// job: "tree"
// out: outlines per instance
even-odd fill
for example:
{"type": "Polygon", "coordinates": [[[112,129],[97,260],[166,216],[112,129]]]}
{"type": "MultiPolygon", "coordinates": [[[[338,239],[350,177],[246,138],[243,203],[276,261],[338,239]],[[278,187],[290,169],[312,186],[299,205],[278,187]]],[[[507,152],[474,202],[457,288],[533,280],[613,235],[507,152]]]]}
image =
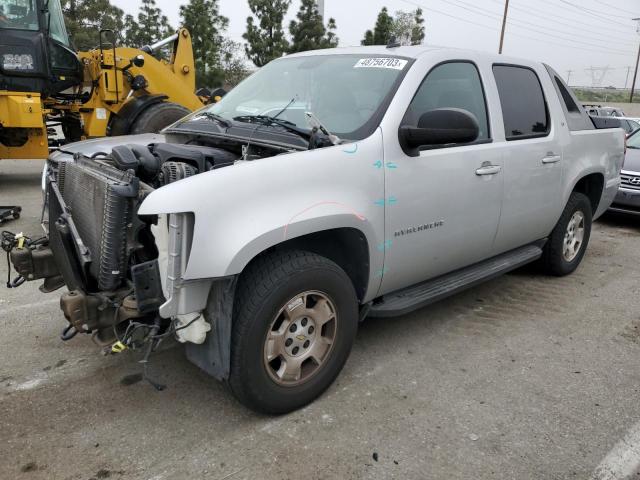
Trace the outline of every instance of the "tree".
{"type": "Polygon", "coordinates": [[[225,39],[220,47],[221,68],[223,73],[224,82],[223,86],[233,88],[248,76],[250,72],[247,66],[242,45],[229,39],[225,39]]]}
{"type": "Polygon", "coordinates": [[[422,9],[419,8],[414,11],[414,25],[412,29],[411,40],[411,45],[420,45],[424,42],[425,38],[425,28],[424,24],[425,22],[422,9]]]}
{"type": "Polygon", "coordinates": [[[392,36],[394,36],[397,42],[401,43],[403,45],[421,45],[425,37],[425,31],[423,13],[421,9],[418,9],[412,12],[397,11],[393,20],[392,36]]]}
{"type": "Polygon", "coordinates": [[[374,35],[372,30],[367,30],[363,39],[360,44],[364,46],[369,46],[374,45],[374,35]]]}
{"type": "Polygon", "coordinates": [[[134,16],[129,14],[127,14],[124,19],[124,30],[123,28],[124,36],[124,40],[127,46],[135,47],[136,46],[144,46],[137,43],[137,38],[139,34],[139,26],[134,16]]]}
{"type": "Polygon", "coordinates": [[[337,46],[338,42],[335,32],[337,27],[334,18],[330,19],[327,27],[324,26],[322,17],[319,13],[316,0],[302,0],[300,9],[297,14],[298,21],[290,21],[289,31],[292,38],[289,50],[290,53],[326,48],[332,48],[337,46]]]}
{"type": "Polygon", "coordinates": [[[335,32],[337,28],[336,22],[334,18],[330,18],[327,25],[326,30],[327,30],[325,40],[328,48],[333,48],[337,47],[339,43],[339,39],[335,32]]]}
{"type": "Polygon", "coordinates": [[[384,6],[378,15],[375,27],[373,31],[369,30],[365,33],[365,37],[361,42],[362,45],[388,45],[390,42],[393,35],[394,19],[388,13],[388,9],[384,6]]]}
{"type": "Polygon", "coordinates": [[[219,0],[189,0],[189,3],[180,7],[180,15],[183,26],[191,32],[196,71],[196,82],[198,87],[209,87],[220,86],[224,80],[224,74],[221,62],[221,49],[224,39],[222,34],[227,29],[229,21],[227,17],[221,15],[219,11],[219,0]]]}
{"type": "Polygon", "coordinates": [[[174,30],[169,24],[168,19],[156,5],[155,0],[142,0],[136,22],[130,14],[125,17],[125,38],[128,46],[139,47],[152,44],[169,36],[174,30]]]}
{"type": "Polygon", "coordinates": [[[257,20],[257,24],[253,17],[247,17],[247,28],[243,36],[246,41],[245,50],[248,57],[256,66],[260,67],[272,60],[280,57],[287,52],[289,46],[283,30],[282,23],[290,5],[290,0],[248,0],[251,11],[257,20]]]}
{"type": "MultiPolygon", "coordinates": [[[[62,6],[66,28],[72,39],[74,46],[80,50],[89,50],[99,45],[99,33],[100,29],[112,29],[118,36],[124,29],[124,12],[120,9],[110,4],[109,0],[62,0],[62,6]]],[[[104,40],[111,41],[110,38],[104,40]]]]}
{"type": "Polygon", "coordinates": [[[395,18],[389,15],[385,6],[378,15],[374,30],[367,30],[361,44],[364,45],[388,45],[392,39],[404,45],[418,45],[423,43],[425,36],[425,22],[422,9],[419,8],[412,12],[396,11],[395,18]]]}

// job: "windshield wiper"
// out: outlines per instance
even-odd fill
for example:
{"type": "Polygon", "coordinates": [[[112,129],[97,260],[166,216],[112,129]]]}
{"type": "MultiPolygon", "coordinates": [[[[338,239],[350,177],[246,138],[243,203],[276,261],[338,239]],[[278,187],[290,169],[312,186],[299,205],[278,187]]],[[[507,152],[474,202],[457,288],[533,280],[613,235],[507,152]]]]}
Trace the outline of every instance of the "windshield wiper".
{"type": "Polygon", "coordinates": [[[315,115],[313,112],[307,111],[305,113],[305,117],[313,132],[314,131],[319,131],[326,136],[333,145],[337,145],[341,143],[341,139],[337,136],[331,133],[322,123],[315,115]]]}
{"type": "Polygon", "coordinates": [[[277,124],[284,124],[290,126],[296,126],[296,124],[290,121],[278,118],[274,116],[262,115],[244,115],[235,117],[234,116],[234,120],[247,123],[259,123],[264,125],[277,124]]]}
{"type": "Polygon", "coordinates": [[[232,126],[230,122],[225,118],[220,115],[210,112],[205,111],[200,113],[197,118],[203,117],[217,122],[225,128],[229,128],[232,126]]]}
{"type": "Polygon", "coordinates": [[[308,141],[310,138],[311,134],[308,130],[300,128],[294,123],[287,120],[276,118],[275,116],[261,115],[244,115],[235,117],[234,116],[233,120],[246,123],[257,123],[264,126],[279,126],[290,132],[298,135],[308,141]]]}

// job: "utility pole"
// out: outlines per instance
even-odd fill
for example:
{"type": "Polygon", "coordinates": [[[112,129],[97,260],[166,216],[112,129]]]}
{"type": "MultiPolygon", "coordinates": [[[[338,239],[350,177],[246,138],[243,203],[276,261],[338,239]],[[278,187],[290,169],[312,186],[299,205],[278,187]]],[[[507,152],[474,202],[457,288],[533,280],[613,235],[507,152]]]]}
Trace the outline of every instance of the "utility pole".
{"type": "Polygon", "coordinates": [[[508,14],[509,0],[505,0],[505,5],[503,19],[501,32],[499,48],[499,54],[502,54],[503,48],[505,31],[506,27],[506,23],[508,14]]]}
{"type": "Polygon", "coordinates": [[[626,76],[624,87],[624,89],[627,89],[630,72],[630,71],[633,67],[632,66],[628,66],[627,68],[626,66],[627,71],[626,76]]]}
{"type": "Polygon", "coordinates": [[[584,70],[590,72],[592,80],[591,87],[601,87],[604,81],[605,75],[612,69],[608,66],[602,67],[595,67],[591,66],[591,67],[584,70]]]}
{"type": "Polygon", "coordinates": [[[567,86],[570,86],[570,78],[573,71],[574,70],[568,70],[567,73],[567,86]]]}
{"type": "MultiPolygon", "coordinates": [[[[631,87],[630,98],[629,102],[633,104],[633,100],[635,87],[638,71],[638,67],[640,62],[640,45],[639,45],[636,63],[635,70],[631,87]]],[[[637,30],[637,31],[640,35],[640,18],[634,18],[633,21],[636,21],[638,25],[637,30]]]]}

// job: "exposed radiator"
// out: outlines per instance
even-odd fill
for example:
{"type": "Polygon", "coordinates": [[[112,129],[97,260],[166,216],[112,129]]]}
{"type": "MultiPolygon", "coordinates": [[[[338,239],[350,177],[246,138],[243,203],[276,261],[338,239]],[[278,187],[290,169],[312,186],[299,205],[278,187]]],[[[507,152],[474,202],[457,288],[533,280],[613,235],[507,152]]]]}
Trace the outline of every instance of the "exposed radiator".
{"type": "MultiPolygon", "coordinates": [[[[88,267],[89,275],[96,281],[99,290],[112,290],[120,286],[126,274],[127,261],[126,250],[127,227],[129,223],[132,209],[132,199],[137,196],[139,183],[132,173],[122,171],[96,161],[83,158],[78,158],[73,161],[59,163],[58,186],[65,205],[64,212],[72,218],[82,243],[88,248],[92,260],[88,267]]],[[[50,218],[50,224],[52,225],[58,218],[50,218]]]]}

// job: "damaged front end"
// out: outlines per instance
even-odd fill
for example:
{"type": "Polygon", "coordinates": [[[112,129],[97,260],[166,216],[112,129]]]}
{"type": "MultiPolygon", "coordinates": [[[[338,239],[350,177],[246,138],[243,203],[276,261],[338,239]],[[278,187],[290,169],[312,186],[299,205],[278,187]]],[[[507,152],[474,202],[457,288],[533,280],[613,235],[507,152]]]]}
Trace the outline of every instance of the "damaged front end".
{"type": "Polygon", "coordinates": [[[236,157],[233,152],[213,147],[157,144],[148,147],[134,146],[117,146],[110,155],[90,159],[81,155],[49,165],[46,184],[47,238],[36,242],[14,242],[9,255],[15,269],[25,280],[45,279],[40,291],[49,292],[65,286],[69,289],[60,298],[61,309],[69,324],[61,336],[65,341],[80,333],[91,334],[95,342],[113,353],[128,348],[135,349],[174,334],[180,342],[203,343],[211,326],[203,316],[212,283],[211,279],[186,281],[182,278],[189,258],[195,218],[190,212],[153,216],[138,216],[137,211],[142,202],[154,189],[215,168],[232,165],[236,157]]]}

